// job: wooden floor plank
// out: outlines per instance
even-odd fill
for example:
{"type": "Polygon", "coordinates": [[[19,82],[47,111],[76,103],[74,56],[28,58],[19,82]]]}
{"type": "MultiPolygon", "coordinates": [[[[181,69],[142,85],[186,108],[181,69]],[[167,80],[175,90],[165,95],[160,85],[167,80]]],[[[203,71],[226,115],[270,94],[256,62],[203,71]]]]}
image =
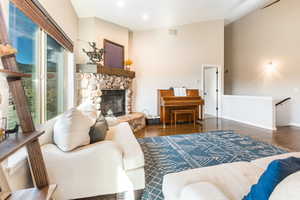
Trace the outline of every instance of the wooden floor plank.
{"type": "Polygon", "coordinates": [[[162,125],[147,126],[145,129],[139,131],[135,134],[137,138],[161,136],[173,135],[182,134],[199,133],[218,130],[232,130],[239,134],[249,136],[256,140],[265,142],[287,149],[291,151],[300,151],[300,127],[285,126],[287,127],[278,127],[278,130],[274,131],[260,128],[237,122],[231,120],[221,119],[222,118],[216,119],[218,118],[207,118],[199,124],[194,128],[193,124],[182,124],[177,126],[176,128],[169,126],[165,129],[163,129],[162,125]]]}
{"type": "MultiPolygon", "coordinates": [[[[149,126],[139,131],[135,134],[137,138],[154,137],[159,136],[163,136],[183,134],[201,133],[210,131],[223,130],[232,130],[239,134],[252,137],[254,139],[272,144],[291,151],[300,151],[300,128],[296,127],[286,126],[288,127],[278,127],[278,131],[273,131],[252,126],[229,120],[211,117],[212,118],[207,118],[195,127],[193,124],[180,124],[175,127],[168,126],[165,130],[162,125],[155,125],[149,126]]],[[[87,198],[84,200],[116,200],[117,198],[115,194],[106,196],[87,198]]],[[[121,197],[117,199],[122,199],[121,197]]]]}

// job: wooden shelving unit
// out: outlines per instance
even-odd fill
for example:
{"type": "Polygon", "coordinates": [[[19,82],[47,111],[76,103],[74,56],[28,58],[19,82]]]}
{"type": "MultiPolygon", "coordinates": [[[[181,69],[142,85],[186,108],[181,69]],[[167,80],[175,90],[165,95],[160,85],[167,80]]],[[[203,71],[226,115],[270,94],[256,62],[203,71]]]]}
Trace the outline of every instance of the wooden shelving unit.
{"type": "Polygon", "coordinates": [[[35,199],[40,200],[51,200],[51,198],[57,186],[55,185],[50,185],[41,189],[33,188],[31,189],[21,190],[11,194],[11,196],[6,200],[31,200],[35,199]]]}
{"type": "Polygon", "coordinates": [[[0,69],[0,75],[5,76],[7,78],[13,79],[24,78],[30,78],[31,76],[31,74],[26,74],[18,72],[8,70],[2,69],[0,69]]]}
{"type": "Polygon", "coordinates": [[[19,133],[19,134],[15,136],[13,135],[11,136],[7,139],[0,143],[0,162],[4,161],[7,158],[21,148],[25,146],[29,143],[35,140],[41,135],[44,133],[42,132],[32,132],[34,133],[25,134],[19,133]]]}
{"type": "MultiPolygon", "coordinates": [[[[0,75],[6,77],[8,82],[9,88],[14,101],[22,132],[15,136],[11,136],[6,140],[0,143],[0,163],[22,147],[27,147],[28,159],[30,163],[32,175],[36,187],[24,190],[13,192],[7,200],[50,200],[56,188],[56,185],[50,185],[48,181],[46,169],[38,138],[44,133],[36,131],[31,114],[21,79],[27,77],[31,77],[31,75],[18,72],[18,68],[15,55],[11,55],[7,56],[2,56],[1,59],[4,69],[0,69],[0,75]]],[[[0,2],[0,44],[8,44],[9,41],[1,5],[0,2]]]]}

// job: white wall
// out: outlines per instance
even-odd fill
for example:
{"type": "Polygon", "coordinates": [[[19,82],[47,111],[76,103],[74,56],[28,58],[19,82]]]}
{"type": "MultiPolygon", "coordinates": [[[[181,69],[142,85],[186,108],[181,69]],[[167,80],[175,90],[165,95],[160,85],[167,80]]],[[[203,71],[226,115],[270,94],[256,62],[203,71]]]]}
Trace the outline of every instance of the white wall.
{"type": "Polygon", "coordinates": [[[74,43],[75,47],[76,46],[76,42],[78,35],[78,21],[79,19],[74,9],[70,0],[38,0],[41,4],[55,21],[63,30],[70,38],[74,43]]]}
{"type": "Polygon", "coordinates": [[[157,89],[167,89],[171,87],[180,87],[184,86],[188,88],[193,88],[197,89],[201,88],[202,80],[202,64],[215,64],[223,67],[224,41],[224,20],[197,23],[175,27],[171,29],[177,29],[178,33],[176,36],[169,34],[168,29],[162,29],[147,31],[136,31],[132,33],[131,40],[132,46],[130,49],[131,56],[134,62],[134,69],[136,72],[136,78],[134,83],[135,91],[135,111],[142,111],[146,110],[152,115],[157,115],[157,89]]]}
{"type": "Polygon", "coordinates": [[[225,75],[226,94],[241,95],[270,96],[279,101],[287,97],[293,97],[284,107],[278,108],[279,122],[280,125],[296,125],[300,126],[300,65],[300,58],[299,54],[300,50],[300,0],[284,0],[269,8],[262,10],[260,9],[237,21],[225,27],[225,68],[230,71],[225,75]],[[266,65],[272,61],[276,66],[273,71],[268,71],[266,65]]]}
{"type": "Polygon", "coordinates": [[[129,29],[97,18],[79,18],[78,37],[78,49],[76,57],[76,64],[83,64],[88,62],[88,57],[82,52],[82,48],[90,49],[88,42],[96,42],[98,48],[103,48],[103,39],[107,39],[117,43],[123,45],[125,49],[125,59],[128,58],[129,50],[128,52],[129,46],[129,29]]]}
{"type": "Polygon", "coordinates": [[[223,95],[222,108],[222,118],[224,118],[255,126],[268,129],[275,130],[276,128],[276,114],[274,102],[272,97],[245,96],[229,95],[223,95]]]}

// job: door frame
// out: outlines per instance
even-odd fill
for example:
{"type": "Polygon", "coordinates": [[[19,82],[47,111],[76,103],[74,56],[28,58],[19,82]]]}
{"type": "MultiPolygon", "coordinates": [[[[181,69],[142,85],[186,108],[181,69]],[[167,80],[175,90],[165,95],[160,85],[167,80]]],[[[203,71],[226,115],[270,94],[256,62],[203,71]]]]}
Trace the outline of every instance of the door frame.
{"type": "MultiPolygon", "coordinates": [[[[205,99],[205,94],[204,96],[205,88],[205,70],[211,68],[216,68],[217,70],[217,97],[216,101],[217,103],[216,112],[216,116],[218,119],[221,115],[221,109],[222,101],[221,103],[222,89],[222,69],[220,65],[207,64],[203,64],[202,67],[202,87],[201,87],[203,95],[204,101],[205,99]]],[[[205,106],[204,108],[204,115],[205,113],[205,106]]]]}

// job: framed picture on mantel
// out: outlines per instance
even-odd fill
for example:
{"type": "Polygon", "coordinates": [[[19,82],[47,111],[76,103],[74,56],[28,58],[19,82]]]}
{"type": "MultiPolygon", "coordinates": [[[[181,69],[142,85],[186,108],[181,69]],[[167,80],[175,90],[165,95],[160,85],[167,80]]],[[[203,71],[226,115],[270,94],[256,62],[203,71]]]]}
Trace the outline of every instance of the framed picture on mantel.
{"type": "Polygon", "coordinates": [[[124,46],[111,41],[106,39],[104,39],[104,45],[103,45],[105,50],[104,57],[104,66],[109,67],[115,68],[119,68],[124,69],[124,46]]]}

